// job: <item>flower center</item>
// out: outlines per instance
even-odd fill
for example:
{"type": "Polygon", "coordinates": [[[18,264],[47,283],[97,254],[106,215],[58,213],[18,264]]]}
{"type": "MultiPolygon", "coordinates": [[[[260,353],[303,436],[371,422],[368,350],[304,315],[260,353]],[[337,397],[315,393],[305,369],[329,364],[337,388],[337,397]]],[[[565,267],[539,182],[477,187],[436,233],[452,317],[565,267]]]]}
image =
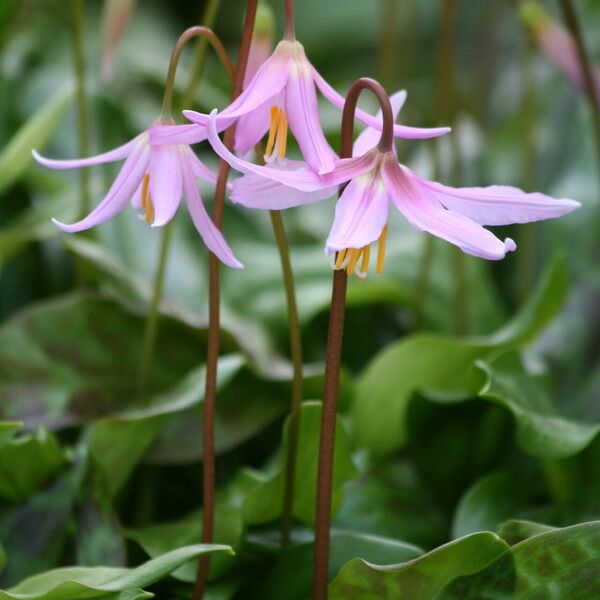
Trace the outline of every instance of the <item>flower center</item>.
{"type": "Polygon", "coordinates": [[[271,109],[269,134],[266,151],[264,157],[265,163],[272,163],[278,157],[284,158],[286,154],[288,129],[288,121],[285,111],[280,109],[276,106],[272,106],[271,109]]]}
{"type": "MultiPolygon", "coordinates": [[[[350,248],[339,251],[337,255],[334,267],[337,270],[345,269],[348,275],[355,273],[358,277],[362,279],[366,278],[370,261],[370,253],[371,247],[368,245],[358,249],[350,248]]],[[[378,245],[376,271],[378,275],[383,272],[385,257],[387,237],[387,225],[385,225],[382,230],[378,240],[378,245]]]]}
{"type": "Polygon", "coordinates": [[[146,223],[151,223],[154,219],[154,212],[150,194],[149,189],[150,174],[145,174],[143,180],[141,194],[141,204],[142,208],[146,210],[145,218],[146,223]]]}

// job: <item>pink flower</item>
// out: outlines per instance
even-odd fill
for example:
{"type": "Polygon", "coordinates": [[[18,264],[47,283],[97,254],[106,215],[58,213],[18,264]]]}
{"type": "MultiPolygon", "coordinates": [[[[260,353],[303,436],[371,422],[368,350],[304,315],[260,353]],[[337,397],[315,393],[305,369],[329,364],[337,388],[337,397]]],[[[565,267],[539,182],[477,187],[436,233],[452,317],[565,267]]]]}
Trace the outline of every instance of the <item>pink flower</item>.
{"type": "MultiPolygon", "coordinates": [[[[571,82],[575,86],[581,90],[585,89],[585,78],[578,55],[576,44],[569,32],[562,26],[551,18],[537,2],[525,2],[520,9],[521,17],[532,33],[536,41],[552,64],[561,71],[571,82]]],[[[600,98],[600,69],[592,65],[592,71],[598,98],[600,98]]]]}
{"type": "Polygon", "coordinates": [[[54,169],[67,169],[85,167],[125,159],[123,166],[105,197],[93,211],[79,222],[69,225],[53,219],[54,223],[63,231],[71,233],[85,230],[105,222],[121,211],[130,200],[133,208],[145,210],[145,219],[153,227],[163,226],[173,218],[179,206],[182,196],[185,198],[190,215],[195,226],[207,247],[227,265],[236,268],[242,268],[224,239],[220,231],[216,228],[205,209],[195,180],[196,176],[212,183],[216,181],[215,175],[201,163],[189,146],[183,144],[173,145],[151,146],[149,142],[150,133],[157,124],[122,146],[105,153],[90,158],[70,160],[54,160],[43,157],[33,150],[33,157],[42,165],[54,169]]]}
{"type": "MultiPolygon", "coordinates": [[[[217,130],[221,132],[243,116],[251,115],[255,122],[256,134],[251,141],[258,140],[269,130],[266,157],[267,163],[285,154],[288,126],[297,141],[303,156],[310,168],[320,174],[326,174],[335,168],[336,156],[326,140],[320,125],[316,91],[317,87],[325,98],[339,108],[343,108],[344,100],[319,74],[306,57],[302,44],[294,40],[283,40],[278,44],[270,58],[264,62],[241,95],[217,116],[217,130]],[[264,110],[270,110],[270,124],[264,120],[264,110]]],[[[204,127],[195,133],[187,126],[157,128],[150,140],[152,144],[173,143],[174,139],[181,143],[191,143],[205,139],[204,127]]],[[[394,134],[400,138],[421,139],[439,136],[451,131],[447,127],[426,129],[395,125],[394,134]]],[[[381,128],[381,121],[361,110],[356,110],[356,117],[371,127],[381,128]]],[[[184,111],[185,116],[198,125],[206,126],[209,116],[193,111],[184,111]]],[[[247,138],[243,146],[247,146],[251,138],[247,138]]]]}
{"type": "MultiPolygon", "coordinates": [[[[336,205],[334,221],[326,242],[326,254],[338,253],[335,266],[365,277],[368,270],[371,244],[379,239],[376,273],[382,273],[386,246],[389,202],[417,229],[426,231],[457,246],[467,253],[485,259],[498,260],[517,248],[512,239],[501,240],[483,226],[530,222],[564,215],[579,207],[579,203],[566,199],[557,200],[539,193],[527,193],[510,186],[493,186],[482,188],[454,188],[420,178],[412,171],[399,163],[394,151],[384,152],[372,145],[378,141],[369,128],[356,140],[353,158],[336,159],[331,173],[320,176],[303,163],[279,163],[278,167],[254,165],[228,152],[218,137],[217,116],[214,110],[209,120],[208,138],[215,151],[235,169],[248,175],[233,183],[233,196],[238,202],[253,208],[287,208],[313,202],[333,194],[337,185],[348,182],[336,205]],[[264,194],[259,177],[287,186],[287,191],[280,187],[275,194],[264,194]]],[[[398,112],[401,98],[396,96],[394,109],[398,112]]],[[[272,191],[271,184],[265,184],[266,191],[272,191]]]]}

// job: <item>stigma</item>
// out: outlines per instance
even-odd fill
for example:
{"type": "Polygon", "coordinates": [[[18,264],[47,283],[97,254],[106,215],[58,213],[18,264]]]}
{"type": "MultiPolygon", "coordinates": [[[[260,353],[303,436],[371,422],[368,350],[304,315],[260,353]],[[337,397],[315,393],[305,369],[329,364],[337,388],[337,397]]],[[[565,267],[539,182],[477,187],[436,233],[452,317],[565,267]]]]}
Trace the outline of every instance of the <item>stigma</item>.
{"type": "MultiPolygon", "coordinates": [[[[350,248],[339,251],[337,254],[334,266],[335,270],[345,270],[348,276],[355,274],[361,279],[367,278],[371,255],[371,246],[370,244],[360,248],[350,248]]],[[[379,275],[383,272],[384,267],[387,239],[387,226],[385,224],[378,239],[378,243],[376,263],[376,274],[379,275]]]]}
{"type": "Polygon", "coordinates": [[[270,113],[270,127],[266,150],[264,157],[265,163],[271,163],[279,157],[285,158],[287,146],[288,126],[288,121],[285,111],[280,109],[276,106],[272,106],[270,113]]]}
{"type": "Polygon", "coordinates": [[[145,215],[144,220],[148,223],[152,223],[154,219],[154,212],[150,194],[149,189],[150,175],[145,173],[142,184],[141,197],[141,206],[145,211],[145,215]]]}

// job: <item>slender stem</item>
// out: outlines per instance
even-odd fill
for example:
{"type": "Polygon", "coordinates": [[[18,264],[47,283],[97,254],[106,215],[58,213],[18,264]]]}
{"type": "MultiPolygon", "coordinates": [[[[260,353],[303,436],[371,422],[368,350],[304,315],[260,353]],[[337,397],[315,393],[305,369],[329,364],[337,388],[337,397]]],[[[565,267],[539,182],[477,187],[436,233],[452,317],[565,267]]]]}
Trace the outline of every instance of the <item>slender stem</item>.
{"type": "MultiPolygon", "coordinates": [[[[313,600],[327,600],[328,592],[329,549],[330,534],[332,486],[339,377],[344,327],[347,280],[346,270],[334,270],[326,356],[320,436],[316,500],[314,553],[313,564],[313,600]]],[[[378,146],[380,152],[391,152],[394,139],[393,132],[394,119],[390,101],[382,86],[377,81],[367,78],[361,78],[355,82],[349,91],[343,108],[340,148],[340,157],[344,158],[352,156],[354,115],[360,92],[367,89],[375,95],[380,105],[383,116],[382,132],[378,146]]]]}
{"type": "MultiPolygon", "coordinates": [[[[163,228],[159,254],[159,260],[154,280],[153,292],[145,329],[138,378],[138,398],[143,399],[145,395],[150,371],[153,360],[160,312],[160,305],[171,239],[171,222],[163,228]]],[[[233,77],[233,68],[228,55],[218,37],[209,28],[202,26],[197,26],[187,29],[178,39],[172,53],[164,92],[162,118],[170,120],[174,83],[178,62],[182,49],[189,40],[197,36],[211,44],[219,57],[229,77],[233,77]]],[[[185,95],[192,95],[195,81],[190,79],[185,95]]],[[[199,65],[200,73],[204,65],[205,54],[203,54],[203,63],[199,65]]]]}
{"type": "Polygon", "coordinates": [[[303,370],[302,347],[300,323],[298,315],[293,272],[289,253],[289,249],[281,212],[273,209],[270,213],[272,224],[278,247],[282,269],[287,302],[289,333],[290,351],[293,367],[292,395],[288,435],[288,441],[285,472],[285,481],[281,531],[282,544],[287,545],[290,541],[290,535],[293,517],[293,506],[295,475],[301,417],[301,406],[303,395],[303,370]]]}
{"type": "MultiPolygon", "coordinates": [[[[85,26],[85,0],[71,0],[73,48],[74,66],[76,80],[76,95],[79,147],[80,156],[90,156],[90,135],[88,102],[86,93],[85,72],[84,34],[85,26]]],[[[89,169],[80,169],[80,212],[81,218],[89,213],[91,207],[89,185],[89,169]]]]}
{"type": "Polygon", "coordinates": [[[161,301],[167,262],[172,234],[172,223],[168,223],[164,227],[162,232],[159,253],[158,263],[154,279],[153,291],[144,333],[139,371],[138,376],[138,397],[143,400],[147,390],[147,386],[151,367],[153,362],[156,338],[160,313],[160,303],[161,301]]]}
{"type": "MultiPolygon", "coordinates": [[[[181,98],[181,105],[184,109],[190,107],[198,82],[199,82],[203,72],[209,42],[207,38],[203,36],[198,38],[196,45],[192,66],[192,73],[188,85],[181,98]]],[[[213,29],[221,4],[221,0],[208,0],[201,21],[202,25],[210,29],[213,29]]]]}
{"type": "Polygon", "coordinates": [[[379,46],[380,78],[382,83],[387,90],[395,89],[395,71],[398,64],[398,37],[397,33],[398,19],[398,0],[382,0],[381,22],[380,47],[379,46]]]}
{"type": "MultiPolygon", "coordinates": [[[[203,520],[202,543],[211,543],[213,538],[214,522],[215,480],[214,424],[216,398],[216,391],[218,360],[220,344],[220,301],[219,260],[213,253],[209,253],[209,317],[203,423],[203,520]]],[[[248,0],[244,25],[236,69],[233,81],[232,100],[236,99],[241,93],[249,54],[258,0],[248,0]]],[[[229,167],[226,161],[220,160],[218,176],[215,192],[213,220],[218,229],[222,226],[224,203],[229,167]]],[[[210,563],[209,555],[200,559],[193,595],[193,600],[201,600],[205,591],[210,563]]],[[[228,149],[232,149],[235,130],[235,123],[225,132],[224,143],[228,149]]]]}
{"type": "Polygon", "coordinates": [[[285,0],[285,26],[284,39],[291,41],[295,40],[294,17],[294,7],[293,0],[285,0]]]}
{"type": "Polygon", "coordinates": [[[591,61],[585,43],[580,23],[571,0],[560,0],[560,2],[566,23],[572,34],[576,45],[579,61],[584,75],[585,87],[593,117],[596,143],[599,174],[600,174],[600,95],[596,86],[591,61]]]}

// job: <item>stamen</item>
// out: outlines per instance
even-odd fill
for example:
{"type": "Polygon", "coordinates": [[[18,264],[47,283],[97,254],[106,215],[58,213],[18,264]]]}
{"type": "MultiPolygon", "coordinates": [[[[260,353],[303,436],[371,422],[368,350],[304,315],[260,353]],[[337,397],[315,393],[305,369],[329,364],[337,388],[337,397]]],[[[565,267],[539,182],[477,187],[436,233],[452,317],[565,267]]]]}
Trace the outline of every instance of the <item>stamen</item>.
{"type": "Polygon", "coordinates": [[[363,248],[362,260],[361,263],[359,276],[366,276],[370,260],[370,245],[368,245],[363,248]]]}
{"type": "Polygon", "coordinates": [[[281,110],[280,113],[280,118],[278,126],[278,131],[277,135],[279,155],[282,158],[284,158],[286,154],[288,131],[288,122],[287,117],[285,111],[281,110]]]}
{"type": "Polygon", "coordinates": [[[385,258],[386,247],[387,233],[387,224],[383,228],[379,238],[378,247],[377,263],[376,272],[379,276],[383,271],[385,258]]]}
{"type": "Polygon", "coordinates": [[[348,250],[344,249],[338,252],[337,257],[335,263],[335,269],[338,270],[341,268],[345,258],[347,251],[348,250]]]}
{"type": "Polygon", "coordinates": [[[149,188],[149,181],[150,177],[149,174],[145,174],[143,178],[141,194],[141,207],[145,209],[147,205],[148,192],[149,188]]]}
{"type": "Polygon", "coordinates": [[[348,251],[350,256],[346,270],[347,274],[350,275],[354,272],[357,263],[362,253],[362,249],[349,249],[348,251]]]}
{"type": "Polygon", "coordinates": [[[148,194],[146,205],[146,214],[145,219],[147,223],[152,223],[154,220],[154,212],[150,194],[148,194]]]}
{"type": "Polygon", "coordinates": [[[266,157],[270,156],[272,153],[276,138],[276,135],[279,129],[280,118],[282,113],[277,106],[271,106],[271,114],[269,135],[265,155],[266,157]]]}

